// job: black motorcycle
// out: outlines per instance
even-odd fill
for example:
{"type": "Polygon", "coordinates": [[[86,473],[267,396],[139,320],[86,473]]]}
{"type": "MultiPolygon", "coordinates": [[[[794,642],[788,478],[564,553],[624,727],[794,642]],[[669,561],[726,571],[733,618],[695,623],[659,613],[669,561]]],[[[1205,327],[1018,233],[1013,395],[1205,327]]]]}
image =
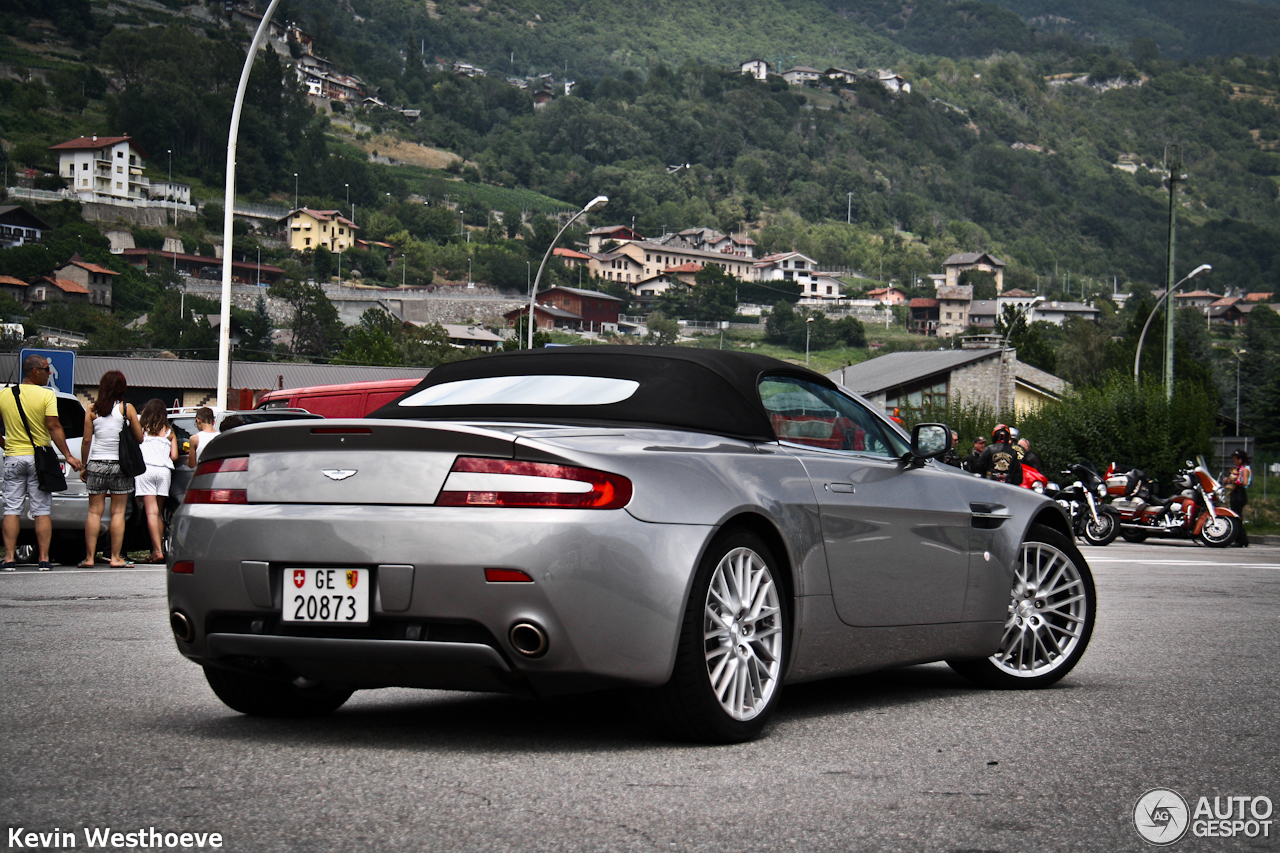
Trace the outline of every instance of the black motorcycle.
{"type": "Polygon", "coordinates": [[[1106,483],[1094,468],[1086,463],[1075,463],[1061,473],[1072,484],[1054,491],[1046,491],[1069,515],[1075,535],[1091,545],[1104,546],[1113,541],[1120,532],[1120,513],[1113,507],[1102,502],[1106,495],[1106,483]]]}

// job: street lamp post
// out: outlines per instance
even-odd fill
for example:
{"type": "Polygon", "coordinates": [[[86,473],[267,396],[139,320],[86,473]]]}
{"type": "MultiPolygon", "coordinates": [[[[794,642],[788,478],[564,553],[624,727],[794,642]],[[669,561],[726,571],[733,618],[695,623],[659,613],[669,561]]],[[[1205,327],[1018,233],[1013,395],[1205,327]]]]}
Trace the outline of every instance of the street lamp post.
{"type": "Polygon", "coordinates": [[[853,192],[850,192],[846,194],[848,199],[847,204],[847,224],[851,224],[851,204],[853,192]]]}
{"type": "Polygon", "coordinates": [[[295,187],[294,210],[297,210],[298,204],[298,173],[294,172],[293,175],[295,179],[295,187]]]}
{"type": "Polygon", "coordinates": [[[1023,316],[1042,299],[1037,297],[1017,310],[1011,319],[999,347],[999,358],[996,393],[995,398],[995,417],[1000,418],[1002,395],[1004,356],[1004,352],[1017,320],[1023,316]]]}
{"type": "Polygon", "coordinates": [[[270,0],[247,51],[234,101],[228,135],[223,225],[224,250],[223,255],[220,322],[219,333],[219,360],[216,391],[216,407],[226,409],[230,370],[230,321],[233,223],[235,194],[236,152],[239,125],[248,81],[254,60],[265,39],[269,24],[280,0],[270,0]]]}
{"type": "MultiPolygon", "coordinates": [[[[1188,176],[1182,173],[1182,160],[1180,146],[1174,143],[1166,149],[1166,168],[1168,172],[1169,190],[1167,280],[1170,294],[1174,288],[1175,268],[1176,221],[1176,186],[1178,181],[1183,180],[1188,176]]],[[[1174,315],[1171,309],[1166,311],[1166,333],[1165,372],[1166,399],[1171,401],[1173,392],[1174,328],[1174,315]]]]}
{"type": "Polygon", "coordinates": [[[814,321],[815,317],[811,316],[806,319],[806,367],[808,367],[810,363],[810,335],[811,325],[814,321]]]}
{"type": "Polygon", "coordinates": [[[530,288],[530,298],[528,318],[528,348],[532,350],[534,334],[536,294],[542,273],[548,260],[554,249],[555,245],[567,229],[578,219],[588,213],[599,209],[608,203],[608,197],[601,195],[594,198],[572,217],[564,225],[550,243],[545,253],[536,276],[530,288]]]}
{"type": "MultiPolygon", "coordinates": [[[[1187,276],[1170,287],[1161,297],[1153,308],[1144,325],[1139,338],[1135,355],[1134,372],[1135,384],[1139,378],[1140,359],[1145,336],[1153,318],[1160,309],[1162,303],[1170,299],[1175,290],[1183,284],[1202,274],[1212,270],[1212,265],[1204,264],[1195,269],[1187,276]]],[[[1165,378],[1167,384],[1172,382],[1172,364],[1167,362],[1165,378]]],[[[1172,389],[1171,384],[1166,390],[1166,399],[1171,399],[1172,389]]],[[[1168,349],[1172,351],[1173,341],[1171,337],[1168,342],[1168,349]]],[[[1172,309],[1167,312],[1172,316],[1172,309]]]]}
{"type": "MultiPolygon", "coordinates": [[[[166,188],[166,193],[167,199],[170,203],[170,207],[172,211],[172,196],[173,192],[172,185],[172,164],[171,149],[167,149],[168,159],[168,176],[166,188]]],[[[170,224],[176,224],[176,212],[173,217],[174,222],[170,224]]]]}
{"type": "Polygon", "coordinates": [[[1237,361],[1236,390],[1236,405],[1235,416],[1236,436],[1240,437],[1240,382],[1241,356],[1246,354],[1247,350],[1241,349],[1233,351],[1237,361]]]}

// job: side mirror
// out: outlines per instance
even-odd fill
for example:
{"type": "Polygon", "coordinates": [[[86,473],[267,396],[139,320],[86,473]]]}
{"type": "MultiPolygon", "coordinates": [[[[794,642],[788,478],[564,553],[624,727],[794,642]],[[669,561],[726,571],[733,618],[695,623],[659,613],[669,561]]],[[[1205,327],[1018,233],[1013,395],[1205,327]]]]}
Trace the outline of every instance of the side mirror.
{"type": "Polygon", "coordinates": [[[939,458],[946,454],[952,447],[950,428],[943,424],[931,423],[917,424],[912,430],[910,455],[916,460],[939,458]]]}

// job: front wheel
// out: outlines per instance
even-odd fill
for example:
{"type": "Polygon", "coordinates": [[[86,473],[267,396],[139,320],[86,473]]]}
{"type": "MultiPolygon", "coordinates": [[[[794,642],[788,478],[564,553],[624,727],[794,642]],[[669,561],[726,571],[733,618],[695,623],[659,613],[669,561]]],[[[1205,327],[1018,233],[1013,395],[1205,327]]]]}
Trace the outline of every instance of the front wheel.
{"type": "Polygon", "coordinates": [[[1104,546],[1109,544],[1119,535],[1119,525],[1117,517],[1113,513],[1098,511],[1098,519],[1095,523],[1092,517],[1087,516],[1082,534],[1084,539],[1089,545],[1098,546],[1104,546]]]}
{"type": "Polygon", "coordinates": [[[1202,542],[1209,547],[1224,548],[1231,544],[1236,539],[1239,519],[1224,515],[1217,515],[1206,520],[1201,530],[1199,537],[1202,542]]]}
{"type": "Polygon", "coordinates": [[[1022,546],[1012,579],[1011,599],[998,651],[989,658],[948,661],[949,665],[960,674],[988,687],[1004,689],[1029,689],[1049,686],[1064,677],[1080,660],[1089,642],[1096,618],[1096,594],[1088,565],[1072,541],[1051,528],[1033,524],[1022,546]]]}
{"type": "Polygon", "coordinates": [[[354,691],[349,689],[333,688],[323,684],[307,685],[301,679],[291,682],[272,680],[234,671],[204,666],[205,678],[214,692],[223,703],[234,710],[248,715],[272,717],[309,717],[325,715],[337,709],[348,700],[354,691]]]}
{"type": "Polygon", "coordinates": [[[785,594],[773,554],[756,535],[746,532],[733,532],[716,540],[706,553],[695,576],[684,618],[673,674],[667,684],[649,693],[649,707],[653,721],[666,733],[683,740],[711,743],[740,743],[755,737],[764,727],[777,701],[783,674],[788,630],[785,594]]]}

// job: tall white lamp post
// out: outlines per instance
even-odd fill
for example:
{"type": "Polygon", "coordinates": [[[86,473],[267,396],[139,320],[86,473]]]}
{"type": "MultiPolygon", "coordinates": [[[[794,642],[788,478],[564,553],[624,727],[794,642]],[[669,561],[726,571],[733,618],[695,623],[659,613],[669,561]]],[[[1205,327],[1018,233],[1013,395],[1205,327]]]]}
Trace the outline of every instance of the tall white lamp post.
{"type": "Polygon", "coordinates": [[[219,347],[216,406],[221,409],[226,409],[230,367],[230,323],[233,221],[235,192],[236,147],[243,103],[250,73],[259,49],[263,43],[271,20],[280,0],[270,0],[248,49],[234,101],[228,137],[224,207],[223,252],[219,347]]]}
{"type": "Polygon", "coordinates": [[[557,242],[567,229],[578,219],[588,213],[599,209],[608,203],[608,197],[601,195],[594,198],[589,202],[566,223],[552,240],[545,253],[536,276],[530,289],[530,299],[528,317],[528,348],[532,350],[535,322],[535,303],[537,289],[545,266],[557,242]]]}
{"type": "MultiPolygon", "coordinates": [[[[1141,354],[1145,336],[1153,318],[1159,311],[1163,303],[1171,297],[1178,287],[1202,274],[1212,270],[1212,265],[1204,264],[1198,267],[1187,276],[1170,287],[1161,297],[1153,308],[1145,323],[1139,338],[1135,355],[1134,372],[1135,384],[1139,379],[1139,373],[1141,354]]],[[[1167,363],[1166,380],[1171,383],[1172,377],[1172,365],[1167,363]]],[[[1171,338],[1168,342],[1168,346],[1172,348],[1173,342],[1171,338]]],[[[1171,389],[1167,389],[1167,395],[1171,393],[1171,389]]]]}
{"type": "Polygon", "coordinates": [[[811,316],[806,319],[806,367],[808,367],[810,363],[810,335],[811,325],[814,321],[815,317],[811,316]]]}

